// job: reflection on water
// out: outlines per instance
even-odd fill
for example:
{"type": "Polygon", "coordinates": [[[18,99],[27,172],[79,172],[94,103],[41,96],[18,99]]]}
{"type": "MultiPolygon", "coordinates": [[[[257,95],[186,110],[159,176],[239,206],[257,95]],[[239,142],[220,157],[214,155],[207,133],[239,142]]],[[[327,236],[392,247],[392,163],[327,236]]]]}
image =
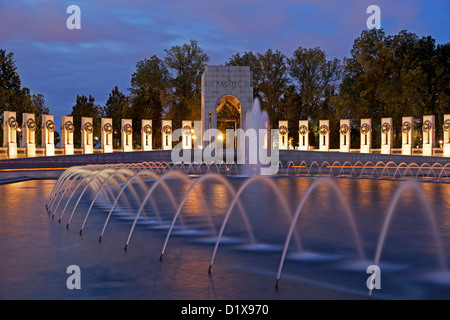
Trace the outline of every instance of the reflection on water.
{"type": "MultiPolygon", "coordinates": [[[[355,270],[347,267],[356,263],[357,255],[348,218],[335,192],[325,184],[314,190],[306,202],[294,232],[301,239],[302,249],[310,253],[301,259],[296,258],[297,249],[292,239],[281,278],[282,284],[279,291],[273,290],[273,283],[292,214],[308,188],[316,178],[296,177],[277,177],[272,179],[289,205],[289,212],[282,206],[282,202],[268,186],[261,182],[251,184],[242,192],[241,199],[258,246],[248,246],[248,231],[238,208],[233,209],[226,227],[211,277],[207,272],[215,241],[199,233],[194,236],[173,232],[162,263],[158,260],[167,232],[167,228],[156,228],[155,224],[138,224],[126,252],[123,248],[142,197],[152,182],[143,187],[136,184],[124,194],[100,244],[98,239],[109,209],[105,204],[114,200],[114,196],[123,184],[111,184],[96,202],[82,236],[78,232],[95,191],[91,189],[76,210],[69,229],[65,229],[65,221],[58,225],[56,214],[54,221],[45,211],[45,205],[54,184],[55,180],[35,180],[0,186],[0,257],[0,299],[7,299],[71,299],[75,298],[104,299],[365,299],[367,294],[365,270],[374,256],[381,228],[395,191],[403,182],[388,180],[339,178],[334,180],[348,203],[362,240],[364,253],[369,260],[355,270]],[[73,264],[79,265],[82,271],[82,291],[71,291],[66,288],[66,267],[73,264]],[[118,219],[127,213],[132,220],[118,219]]],[[[400,299],[449,298],[450,286],[435,284],[420,277],[431,271],[437,271],[436,247],[423,207],[414,191],[408,190],[401,197],[401,202],[392,220],[381,259],[383,289],[374,293],[374,297],[400,299]]],[[[186,200],[181,214],[184,227],[194,230],[210,230],[210,223],[218,231],[233,197],[227,188],[219,182],[210,180],[198,184],[186,200]]],[[[446,261],[450,261],[450,185],[445,183],[420,183],[429,202],[435,212],[446,261]]],[[[154,195],[156,207],[149,204],[145,207],[145,219],[159,218],[158,223],[170,224],[175,211],[163,188],[156,188],[154,195]]],[[[181,201],[191,185],[175,179],[167,181],[177,203],[181,201]]],[[[232,177],[228,179],[236,191],[246,180],[242,178],[232,177]]],[[[68,212],[72,211],[73,203],[69,203],[68,212]]]]}

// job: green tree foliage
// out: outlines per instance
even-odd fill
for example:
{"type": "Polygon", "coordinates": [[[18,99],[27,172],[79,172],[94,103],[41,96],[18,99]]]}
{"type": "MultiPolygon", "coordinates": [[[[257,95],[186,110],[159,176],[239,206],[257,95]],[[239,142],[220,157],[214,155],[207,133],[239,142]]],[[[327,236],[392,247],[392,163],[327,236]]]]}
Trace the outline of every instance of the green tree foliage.
{"type": "Polygon", "coordinates": [[[11,109],[11,99],[21,88],[21,83],[19,75],[17,72],[17,69],[14,58],[14,54],[11,52],[6,53],[6,50],[0,49],[0,110],[2,114],[5,111],[15,111],[11,109]]]}
{"type": "MultiPolygon", "coordinates": [[[[309,49],[300,47],[294,51],[293,56],[289,61],[289,71],[290,75],[299,95],[297,105],[293,108],[301,109],[293,115],[301,114],[302,110],[305,115],[301,118],[293,119],[294,128],[298,129],[298,119],[308,119],[311,121],[310,136],[312,145],[314,145],[318,137],[318,125],[320,119],[329,119],[331,123],[336,122],[338,113],[336,105],[337,100],[336,95],[338,84],[341,79],[342,70],[339,59],[328,60],[324,51],[317,47],[309,49]]],[[[297,134],[293,135],[297,140],[297,134]]]]}
{"type": "MultiPolygon", "coordinates": [[[[368,31],[363,31],[360,37],[355,40],[350,57],[344,60],[344,75],[340,88],[340,105],[352,119],[371,118],[374,124],[380,123],[382,117],[393,117],[395,144],[399,148],[401,141],[400,129],[402,116],[413,116],[417,118],[419,127],[418,136],[420,141],[420,127],[423,115],[432,114],[436,116],[437,128],[442,127],[443,114],[450,111],[449,98],[449,79],[448,75],[449,65],[448,44],[436,47],[434,39],[428,36],[420,38],[413,33],[402,31],[396,35],[386,35],[382,29],[375,29],[368,31]]],[[[379,126],[373,125],[374,147],[380,146],[379,126]]]]}
{"type": "MultiPolygon", "coordinates": [[[[161,133],[162,127],[161,127],[163,111],[163,104],[162,104],[160,92],[149,84],[148,84],[137,90],[136,90],[133,96],[131,107],[131,117],[136,127],[141,129],[141,119],[147,119],[152,120],[152,126],[153,132],[152,137],[154,146],[161,146],[161,133]]],[[[141,139],[141,130],[133,130],[133,137],[136,145],[140,145],[141,139]]]]}
{"type": "Polygon", "coordinates": [[[167,103],[168,108],[167,117],[173,121],[173,127],[181,127],[181,121],[187,119],[200,120],[201,84],[201,78],[207,63],[210,59],[208,55],[200,48],[195,40],[190,40],[190,42],[181,46],[174,46],[165,51],[166,55],[164,61],[171,74],[170,85],[170,92],[168,96],[167,103]]]}
{"type": "Polygon", "coordinates": [[[232,56],[226,64],[230,66],[250,66],[253,74],[253,78],[254,96],[260,99],[263,109],[267,110],[273,128],[277,127],[280,116],[283,112],[282,107],[282,98],[289,82],[287,71],[287,59],[284,54],[277,50],[268,49],[265,53],[261,53],[245,52],[242,56],[238,53],[232,56]]]}
{"type": "Polygon", "coordinates": [[[121,140],[121,120],[123,119],[130,118],[131,111],[130,106],[129,97],[120,91],[116,85],[109,95],[108,99],[103,108],[102,116],[106,118],[111,118],[113,127],[113,134],[114,148],[120,148],[120,146],[117,142],[121,140]]]}
{"type": "MultiPolygon", "coordinates": [[[[167,103],[170,94],[171,86],[171,78],[167,67],[163,60],[159,59],[155,54],[149,59],[143,59],[136,64],[136,71],[132,74],[130,93],[130,101],[131,105],[130,116],[133,120],[133,123],[140,127],[141,119],[147,119],[152,120],[153,132],[153,146],[159,146],[161,137],[161,121],[168,108],[167,103]]],[[[140,130],[134,130],[134,139],[136,143],[140,143],[140,130]]]]}
{"type": "MultiPolygon", "coordinates": [[[[20,125],[22,122],[23,113],[31,113],[35,114],[37,124],[36,137],[37,146],[41,144],[41,124],[42,114],[49,114],[49,107],[46,106],[44,97],[41,93],[35,94],[31,94],[30,89],[25,87],[21,87],[21,82],[20,77],[17,71],[16,61],[15,61],[13,52],[6,52],[6,50],[0,49],[0,117],[3,117],[3,111],[11,111],[16,112],[16,119],[20,125]]],[[[0,132],[1,140],[4,132],[0,132]]]]}

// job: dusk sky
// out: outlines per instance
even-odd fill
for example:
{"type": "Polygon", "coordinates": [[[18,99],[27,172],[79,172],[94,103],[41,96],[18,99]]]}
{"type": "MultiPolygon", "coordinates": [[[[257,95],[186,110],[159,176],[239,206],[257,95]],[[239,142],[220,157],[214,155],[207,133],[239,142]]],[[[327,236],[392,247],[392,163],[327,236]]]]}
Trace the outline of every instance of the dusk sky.
{"type": "Polygon", "coordinates": [[[264,52],[269,48],[282,51],[289,57],[300,46],[308,48],[318,46],[326,52],[329,58],[342,58],[349,55],[353,42],[366,27],[366,21],[369,16],[366,12],[368,5],[378,5],[381,9],[381,26],[387,34],[396,34],[403,29],[421,36],[431,35],[440,44],[450,42],[450,0],[387,0],[383,1],[349,0],[344,1],[330,0],[270,0],[185,1],[177,0],[164,1],[138,0],[123,1],[111,0],[74,0],[70,1],[50,0],[0,0],[0,48],[14,53],[23,87],[30,87],[32,93],[42,93],[56,121],[62,116],[70,113],[77,94],[93,95],[99,105],[103,105],[116,84],[122,92],[128,93],[131,76],[135,69],[136,62],[155,54],[162,59],[166,48],[187,43],[192,39],[197,40],[199,45],[211,58],[209,65],[224,65],[233,54],[247,51],[264,52]],[[66,20],[71,15],[65,12],[70,5],[78,5],[81,10],[81,30],[69,30],[66,26],[66,20]]]}

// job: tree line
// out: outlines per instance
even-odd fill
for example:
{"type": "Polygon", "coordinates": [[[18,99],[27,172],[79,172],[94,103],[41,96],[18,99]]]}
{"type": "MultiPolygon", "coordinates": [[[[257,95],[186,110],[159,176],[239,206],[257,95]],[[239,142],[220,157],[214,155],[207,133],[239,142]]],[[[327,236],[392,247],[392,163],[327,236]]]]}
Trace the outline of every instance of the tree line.
{"type": "MultiPolygon", "coordinates": [[[[401,116],[414,116],[416,120],[415,144],[420,146],[422,116],[428,114],[436,115],[437,141],[442,137],[443,114],[450,114],[450,43],[439,44],[430,36],[420,37],[413,33],[402,31],[395,35],[388,35],[381,29],[363,30],[354,42],[349,56],[342,59],[329,59],[324,51],[318,47],[312,48],[297,47],[290,58],[278,50],[269,49],[265,52],[243,52],[232,55],[225,64],[231,66],[250,66],[253,74],[254,97],[259,99],[264,110],[268,112],[272,128],[277,128],[279,120],[289,120],[289,136],[294,139],[294,145],[298,144],[298,119],[310,119],[310,145],[318,145],[319,119],[329,119],[331,128],[330,137],[331,148],[337,148],[339,143],[339,119],[352,119],[352,144],[359,145],[360,118],[371,118],[373,126],[373,146],[380,147],[380,133],[381,117],[392,117],[394,125],[394,147],[401,147],[401,116]]],[[[201,77],[210,59],[194,39],[187,43],[164,50],[165,56],[161,58],[155,55],[137,62],[127,92],[123,92],[116,86],[112,89],[104,106],[96,105],[94,96],[78,95],[70,115],[74,116],[75,127],[80,127],[81,116],[94,117],[95,132],[100,132],[100,121],[102,117],[112,118],[116,140],[120,135],[120,120],[124,118],[132,119],[134,124],[139,124],[141,119],[153,119],[154,145],[160,145],[162,118],[172,119],[174,128],[180,128],[182,120],[200,120],[201,92],[201,77]]],[[[49,112],[42,95],[30,95],[29,89],[20,88],[20,80],[16,71],[12,54],[1,50],[0,55],[1,72],[0,93],[0,106],[3,110],[16,111],[31,110],[38,115],[49,112]]],[[[135,129],[133,135],[136,147],[140,142],[140,130],[135,129]]],[[[76,131],[75,142],[80,140],[80,133],[76,131]]]]}

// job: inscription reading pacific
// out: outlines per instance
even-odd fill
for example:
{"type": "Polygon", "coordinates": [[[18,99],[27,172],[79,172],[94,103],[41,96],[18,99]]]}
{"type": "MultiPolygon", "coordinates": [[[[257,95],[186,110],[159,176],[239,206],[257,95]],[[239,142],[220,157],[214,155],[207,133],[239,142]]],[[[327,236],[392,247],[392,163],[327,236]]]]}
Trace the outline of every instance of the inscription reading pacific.
{"type": "Polygon", "coordinates": [[[238,87],[245,86],[245,82],[235,81],[217,81],[217,86],[220,87],[238,87]]]}

